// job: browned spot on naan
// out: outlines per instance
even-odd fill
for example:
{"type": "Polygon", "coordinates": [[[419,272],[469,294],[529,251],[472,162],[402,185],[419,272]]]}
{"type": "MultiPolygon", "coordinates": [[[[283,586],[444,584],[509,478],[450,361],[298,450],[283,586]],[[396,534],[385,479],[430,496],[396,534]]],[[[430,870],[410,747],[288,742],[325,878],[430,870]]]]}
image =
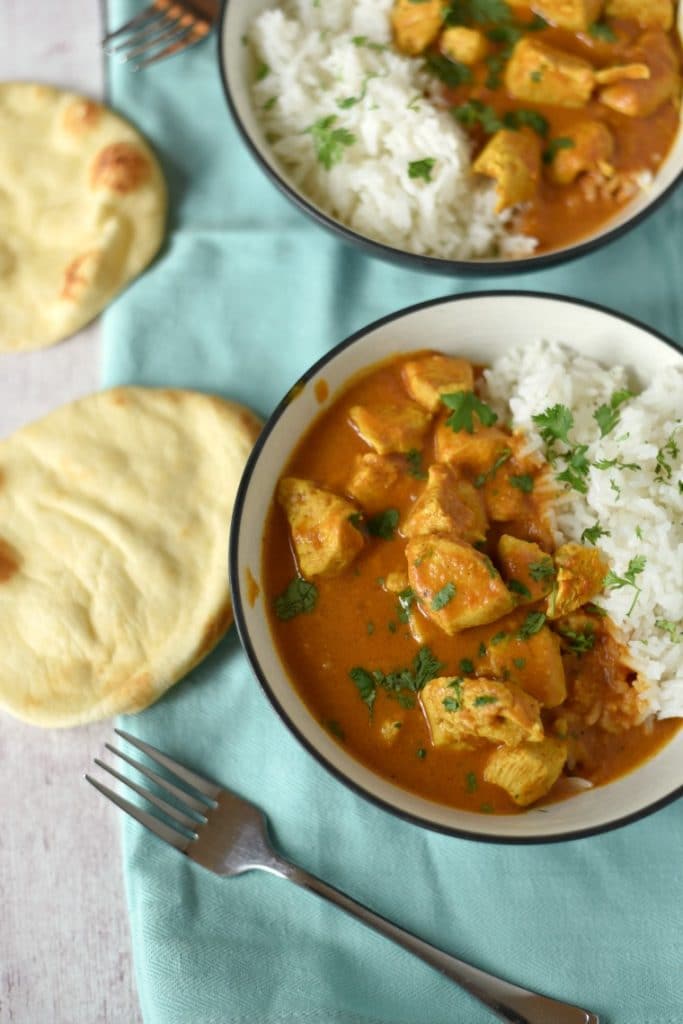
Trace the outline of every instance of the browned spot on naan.
{"type": "Polygon", "coordinates": [[[0,537],[0,584],[8,581],[19,570],[21,562],[19,555],[13,547],[0,537]]]}
{"type": "Polygon", "coordinates": [[[90,179],[92,188],[104,187],[120,194],[125,194],[136,190],[150,175],[150,163],[144,153],[136,146],[130,143],[120,142],[105,147],[97,155],[92,166],[90,179]]]}
{"type": "Polygon", "coordinates": [[[65,269],[63,283],[60,298],[69,301],[77,301],[90,285],[94,276],[95,271],[100,259],[100,252],[96,250],[90,250],[78,256],[69,263],[65,269]]]}
{"type": "Polygon", "coordinates": [[[80,98],[70,103],[63,112],[62,124],[65,131],[72,135],[80,136],[94,128],[99,121],[103,109],[100,105],[90,100],[80,98]]]}

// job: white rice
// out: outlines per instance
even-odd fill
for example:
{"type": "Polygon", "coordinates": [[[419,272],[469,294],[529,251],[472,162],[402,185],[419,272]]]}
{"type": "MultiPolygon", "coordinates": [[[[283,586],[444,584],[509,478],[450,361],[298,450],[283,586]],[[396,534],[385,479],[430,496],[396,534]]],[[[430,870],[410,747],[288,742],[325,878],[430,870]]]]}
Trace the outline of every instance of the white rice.
{"type": "Polygon", "coordinates": [[[484,388],[488,398],[501,415],[526,432],[531,446],[545,453],[545,444],[532,417],[559,403],[569,407],[575,420],[569,440],[588,445],[586,457],[592,464],[587,476],[588,490],[585,495],[573,489],[563,491],[556,509],[558,541],[581,541],[582,532],[597,522],[610,534],[599,538],[596,544],[608,558],[611,570],[622,578],[634,556],[645,557],[645,569],[634,578],[641,591],[634,605],[635,588],[607,589],[598,600],[619,627],[627,643],[632,667],[638,672],[649,710],[662,717],[683,716],[683,443],[683,368],[670,366],[655,372],[646,388],[620,406],[620,418],[616,427],[603,438],[592,414],[600,404],[608,404],[615,390],[638,390],[624,367],[606,368],[555,342],[539,341],[506,353],[486,372],[484,388]],[[593,463],[616,458],[639,469],[597,469],[593,463]],[[673,446],[663,454],[670,469],[657,471],[657,456],[673,438],[673,446]],[[673,635],[661,626],[661,622],[673,624],[673,635]]]}
{"type": "Polygon", "coordinates": [[[453,259],[527,255],[536,248],[536,239],[506,231],[510,213],[494,213],[495,183],[471,173],[469,137],[447,112],[423,97],[433,86],[433,78],[421,71],[421,62],[401,55],[391,49],[390,12],[394,0],[283,0],[254,19],[247,36],[254,58],[253,100],[273,153],[301,192],[327,213],[363,235],[402,250],[453,259]],[[334,116],[333,129],[346,129],[355,139],[335,165],[326,170],[317,157],[311,126],[328,116],[334,116]],[[435,160],[430,181],[408,176],[409,163],[426,159],[435,160]],[[357,102],[342,108],[338,103],[355,98],[357,102]]]}

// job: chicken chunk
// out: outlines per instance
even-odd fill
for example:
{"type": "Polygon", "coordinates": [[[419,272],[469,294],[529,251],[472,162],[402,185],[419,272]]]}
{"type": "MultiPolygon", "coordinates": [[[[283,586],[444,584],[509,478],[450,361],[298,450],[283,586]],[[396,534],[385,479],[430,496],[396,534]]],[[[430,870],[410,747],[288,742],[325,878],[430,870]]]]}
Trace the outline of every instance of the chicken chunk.
{"type": "Polygon", "coordinates": [[[406,546],[409,580],[422,612],[451,636],[465,628],[491,622],[513,609],[514,601],[489,558],[466,543],[453,538],[435,534],[412,538],[406,546]]]}
{"type": "Polygon", "coordinates": [[[488,643],[485,657],[482,663],[491,674],[517,684],[544,706],[550,708],[559,706],[566,697],[566,683],[559,638],[545,626],[529,636],[525,635],[526,615],[515,615],[496,623],[497,631],[488,643]]]}
{"type": "Polygon", "coordinates": [[[441,395],[462,391],[473,391],[474,379],[472,366],[466,360],[435,354],[408,361],[403,366],[401,372],[403,383],[411,397],[430,412],[435,412],[439,408],[441,395]]]}
{"type": "Polygon", "coordinates": [[[538,545],[504,533],[498,541],[498,560],[503,578],[508,586],[516,594],[518,604],[534,602],[546,597],[552,590],[555,574],[555,570],[552,558],[538,545]]]}
{"type": "Polygon", "coordinates": [[[585,106],[594,88],[594,74],[592,65],[587,61],[547,45],[541,41],[530,36],[525,36],[516,44],[505,70],[505,85],[511,96],[516,99],[571,108],[585,106]]]}
{"type": "Polygon", "coordinates": [[[484,33],[477,29],[459,25],[443,30],[439,40],[439,46],[443,54],[452,60],[470,66],[474,65],[483,60],[489,52],[490,46],[484,33]]]}
{"type": "Polygon", "coordinates": [[[602,590],[604,579],[608,570],[608,564],[606,558],[597,548],[584,546],[571,542],[559,547],[555,554],[556,574],[556,587],[548,598],[548,617],[554,619],[573,611],[591,599],[602,590]]]}
{"type": "Polygon", "coordinates": [[[497,200],[495,210],[498,212],[534,197],[539,184],[541,164],[541,143],[537,134],[526,127],[519,131],[503,129],[496,132],[472,164],[473,171],[495,179],[497,200]]]}
{"type": "Polygon", "coordinates": [[[395,463],[388,457],[371,452],[356,456],[353,474],[347,488],[347,493],[362,505],[365,510],[372,513],[378,512],[387,507],[387,492],[398,478],[399,472],[395,463]]]}
{"type": "Polygon", "coordinates": [[[472,749],[482,740],[514,746],[524,741],[535,743],[543,740],[544,732],[540,717],[540,704],[518,687],[487,678],[440,677],[429,681],[420,694],[420,701],[429,725],[433,746],[447,746],[463,749],[472,749]]]}
{"type": "Polygon", "coordinates": [[[640,35],[635,48],[628,53],[630,60],[647,65],[650,72],[649,78],[640,80],[626,79],[604,87],[599,94],[599,100],[612,110],[629,117],[645,117],[653,113],[667,101],[678,96],[680,89],[680,80],[676,53],[667,35],[663,31],[651,30],[640,35]]]}
{"type": "Polygon", "coordinates": [[[556,27],[566,29],[572,32],[586,31],[599,17],[605,0],[534,0],[533,6],[534,12],[556,27]]]}
{"type": "Polygon", "coordinates": [[[423,0],[417,4],[412,0],[397,0],[390,16],[396,45],[401,52],[414,57],[424,52],[430,44],[436,40],[443,26],[443,14],[445,6],[443,0],[423,0]]]}
{"type": "Polygon", "coordinates": [[[477,427],[472,434],[465,431],[455,431],[443,420],[437,426],[435,432],[435,456],[437,461],[449,464],[453,467],[476,474],[484,474],[489,470],[496,460],[509,446],[509,437],[502,431],[495,427],[477,427]]]}
{"type": "Polygon", "coordinates": [[[642,28],[659,28],[667,32],[672,26],[674,17],[674,3],[670,0],[617,0],[607,0],[605,7],[606,16],[618,19],[629,19],[636,20],[642,28]]]}
{"type": "Polygon", "coordinates": [[[436,463],[429,467],[426,487],[411,509],[401,528],[402,535],[412,537],[428,534],[451,534],[471,543],[485,539],[487,524],[482,496],[468,481],[460,479],[449,466],[436,463]]]}
{"type": "Polygon", "coordinates": [[[547,794],[560,776],[567,757],[567,745],[565,741],[553,738],[547,738],[538,743],[525,742],[513,748],[500,747],[492,753],[484,768],[484,781],[497,785],[506,790],[518,806],[528,806],[547,794]]]}
{"type": "Polygon", "coordinates": [[[606,175],[612,171],[611,161],[614,155],[614,138],[609,128],[601,121],[584,121],[572,128],[568,134],[572,144],[564,148],[559,148],[553,156],[549,171],[551,179],[558,185],[569,185],[581,174],[589,171],[597,171],[606,175]]]}
{"type": "Polygon", "coordinates": [[[529,507],[529,495],[520,487],[514,485],[512,481],[528,477],[533,480],[529,474],[522,473],[521,469],[516,463],[508,461],[502,464],[495,472],[489,471],[482,485],[482,492],[486,513],[489,519],[495,522],[508,522],[525,516],[529,507]]]}
{"type": "Polygon", "coordinates": [[[381,456],[394,452],[406,453],[421,446],[423,438],[430,424],[430,416],[417,404],[407,401],[390,405],[380,405],[371,407],[355,406],[350,409],[349,415],[353,425],[363,440],[381,456]]]}
{"type": "Polygon", "coordinates": [[[307,480],[287,476],[278,484],[277,497],[289,521],[293,545],[300,570],[305,577],[337,575],[354,559],[364,545],[363,535],[352,524],[349,518],[358,512],[356,506],[335,494],[322,488],[307,480]]]}

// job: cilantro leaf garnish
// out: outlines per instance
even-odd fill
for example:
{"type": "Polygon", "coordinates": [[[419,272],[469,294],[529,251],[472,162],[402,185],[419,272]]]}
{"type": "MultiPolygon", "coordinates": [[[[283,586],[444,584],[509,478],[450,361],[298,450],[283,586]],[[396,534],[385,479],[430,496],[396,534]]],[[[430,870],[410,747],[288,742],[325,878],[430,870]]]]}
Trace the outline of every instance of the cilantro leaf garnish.
{"type": "Polygon", "coordinates": [[[441,702],[446,711],[459,711],[462,707],[462,679],[457,677],[448,684],[448,688],[453,691],[453,696],[447,696],[441,702]]]}
{"type": "Polygon", "coordinates": [[[603,404],[598,407],[592,415],[600,429],[600,434],[601,438],[611,432],[618,423],[620,418],[619,409],[621,405],[633,396],[629,390],[623,389],[613,393],[608,404],[603,404]]]}
{"type": "Polygon", "coordinates": [[[555,406],[549,407],[543,412],[532,416],[532,420],[539,428],[539,434],[550,448],[559,440],[569,444],[568,434],[574,423],[573,415],[567,407],[561,404],[556,404],[555,406]]]}
{"type": "Polygon", "coordinates": [[[456,87],[470,82],[473,76],[470,68],[461,62],[453,61],[439,54],[429,54],[426,58],[424,68],[435,75],[446,85],[450,87],[456,87]]]}
{"type": "Polygon", "coordinates": [[[465,780],[466,789],[468,793],[474,793],[477,789],[477,779],[476,775],[473,771],[469,771],[466,775],[465,780]]]}
{"type": "Polygon", "coordinates": [[[668,633],[674,643],[683,643],[683,629],[670,620],[660,618],[655,620],[655,626],[667,633],[668,633]]]}
{"type": "Polygon", "coordinates": [[[498,469],[507,461],[512,457],[512,450],[506,447],[495,460],[491,467],[484,473],[478,475],[474,478],[473,483],[474,487],[479,489],[485,485],[486,481],[494,477],[498,469]]]}
{"type": "Polygon", "coordinates": [[[477,99],[471,99],[456,107],[451,108],[450,114],[465,127],[473,127],[478,124],[486,134],[493,134],[502,128],[502,122],[495,110],[489,105],[477,99]]]}
{"type": "Polygon", "coordinates": [[[647,562],[646,557],[642,555],[638,555],[630,559],[626,570],[622,577],[610,570],[603,580],[603,588],[608,589],[621,589],[629,586],[634,588],[636,592],[627,614],[629,617],[642,591],[636,582],[636,577],[644,571],[647,562]]]}
{"type": "Polygon", "coordinates": [[[478,696],[474,699],[473,704],[476,707],[483,706],[499,702],[498,701],[498,697],[492,695],[482,695],[478,696]]]}
{"type": "Polygon", "coordinates": [[[288,585],[283,593],[276,597],[274,605],[277,617],[283,621],[287,621],[300,614],[307,614],[312,612],[316,605],[318,597],[317,587],[312,583],[300,577],[295,577],[288,585]]]}
{"type": "Polygon", "coordinates": [[[444,14],[444,21],[448,24],[489,24],[506,23],[511,19],[511,11],[505,0],[453,0],[448,6],[444,14]]]}
{"type": "Polygon", "coordinates": [[[609,25],[604,22],[595,22],[589,26],[588,31],[589,35],[596,39],[606,42],[616,42],[618,37],[614,30],[609,25]]]}
{"type": "Polygon", "coordinates": [[[360,667],[356,667],[349,670],[349,675],[356,686],[363,701],[372,713],[376,699],[377,687],[376,682],[372,675],[366,670],[360,667]]]}
{"type": "Polygon", "coordinates": [[[456,587],[452,582],[448,582],[433,596],[431,603],[431,610],[438,611],[443,608],[452,600],[456,593],[456,587]]]}
{"type": "Polygon", "coordinates": [[[408,175],[410,179],[416,179],[420,178],[429,183],[432,179],[431,174],[436,162],[435,158],[428,157],[409,162],[408,167],[408,175]]]}
{"type": "Polygon", "coordinates": [[[397,616],[400,622],[405,623],[409,622],[409,616],[410,610],[415,600],[415,595],[412,587],[407,587],[398,594],[398,609],[397,616]]]}
{"type": "MultiPolygon", "coordinates": [[[[675,459],[680,453],[680,448],[674,437],[681,427],[676,427],[672,432],[667,440],[657,452],[655,467],[655,476],[661,480],[667,482],[671,480],[673,469],[668,457],[675,459]]],[[[683,489],[679,481],[679,491],[683,489]]]]}
{"type": "Polygon", "coordinates": [[[523,597],[530,598],[533,596],[527,586],[518,580],[513,578],[507,581],[507,587],[510,591],[523,597]]]}
{"type": "Polygon", "coordinates": [[[441,401],[452,411],[446,421],[446,425],[456,432],[466,430],[469,434],[474,433],[474,414],[479,420],[481,425],[487,427],[493,425],[498,419],[497,414],[472,391],[460,391],[460,392],[441,394],[441,401]]]}
{"type": "Polygon", "coordinates": [[[328,170],[341,161],[345,147],[351,146],[356,140],[356,136],[345,128],[332,128],[337,119],[337,115],[329,115],[318,120],[307,129],[306,133],[311,134],[316,152],[318,161],[328,170]]]}
{"type": "Polygon", "coordinates": [[[603,536],[610,536],[611,534],[609,530],[604,530],[598,520],[594,525],[583,530],[580,538],[582,542],[587,542],[593,545],[595,545],[598,539],[603,536]]]}
{"type": "Polygon", "coordinates": [[[510,485],[527,494],[532,493],[534,486],[534,478],[528,474],[522,474],[520,475],[513,475],[508,478],[510,485]]]}
{"type": "Polygon", "coordinates": [[[463,674],[468,675],[474,673],[475,669],[474,663],[470,659],[464,658],[459,661],[459,667],[463,674]]]}
{"type": "Polygon", "coordinates": [[[564,149],[574,148],[575,144],[573,138],[562,136],[558,136],[550,140],[542,155],[543,162],[547,164],[551,163],[558,152],[564,149]]]}
{"type": "Polygon", "coordinates": [[[525,126],[529,127],[542,137],[545,138],[549,130],[549,124],[546,118],[536,111],[525,109],[517,109],[519,110],[510,111],[503,116],[503,123],[505,127],[515,130],[525,126]]]}
{"type": "Polygon", "coordinates": [[[585,631],[578,632],[567,629],[561,629],[560,634],[565,641],[565,646],[573,653],[580,657],[583,654],[593,649],[595,645],[596,637],[594,630],[588,627],[585,631]]]}
{"type": "Polygon", "coordinates": [[[555,574],[555,568],[552,560],[549,556],[536,562],[530,563],[528,567],[529,574],[532,579],[537,582],[554,578],[555,574]]]}
{"type": "Polygon", "coordinates": [[[556,474],[556,479],[565,482],[574,489],[582,493],[587,493],[588,485],[586,480],[590,467],[590,463],[586,457],[588,445],[582,444],[577,444],[565,456],[565,466],[564,470],[556,474]]]}
{"type": "Polygon", "coordinates": [[[522,640],[526,640],[540,631],[546,621],[546,617],[544,613],[536,611],[528,613],[524,622],[517,633],[517,637],[522,640]]]}
{"type": "Polygon", "coordinates": [[[386,540],[392,540],[399,520],[399,513],[397,509],[393,508],[389,508],[369,518],[366,524],[367,530],[370,535],[386,540]]]}
{"type": "Polygon", "coordinates": [[[417,479],[427,479],[427,474],[422,467],[422,453],[417,449],[412,449],[405,454],[405,456],[408,467],[408,474],[417,479]]]}

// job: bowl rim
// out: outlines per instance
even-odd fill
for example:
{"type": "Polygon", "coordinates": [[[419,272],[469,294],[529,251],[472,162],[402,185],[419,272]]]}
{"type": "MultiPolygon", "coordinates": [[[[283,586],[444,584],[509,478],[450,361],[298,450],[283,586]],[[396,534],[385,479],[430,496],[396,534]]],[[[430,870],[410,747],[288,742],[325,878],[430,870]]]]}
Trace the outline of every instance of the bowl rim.
{"type": "Polygon", "coordinates": [[[673,339],[627,314],[617,312],[599,303],[556,293],[519,289],[492,289],[443,296],[413,304],[374,320],[331,348],[293,383],[268,418],[247,460],[237,491],[230,526],[228,561],[228,570],[236,629],[250,666],[269,702],[290,732],[317,762],[336,779],[356,793],[382,809],[412,824],[443,834],[472,841],[509,845],[533,845],[585,838],[615,829],[642,819],[683,796],[683,783],[669,793],[638,809],[595,826],[540,836],[504,836],[441,824],[396,807],[348,777],[325,757],[303,733],[282,706],[270,684],[251,640],[243,602],[239,562],[240,536],[244,504],[256,464],[265,445],[290,403],[291,393],[307,383],[342,352],[373,331],[387,324],[430,307],[477,299],[516,298],[549,300],[591,309],[646,331],[681,355],[683,350],[673,339]]]}
{"type": "MultiPolygon", "coordinates": [[[[640,211],[621,224],[607,229],[599,235],[558,250],[533,256],[507,259],[455,260],[409,252],[362,235],[317,207],[301,193],[288,184],[265,158],[239,115],[228,80],[229,72],[225,52],[225,23],[228,16],[231,0],[223,0],[218,21],[218,56],[219,74],[228,109],[247,148],[261,169],[276,187],[296,206],[329,232],[381,259],[402,266],[411,266],[425,272],[465,276],[518,274],[534,270],[542,270],[575,260],[615,241],[654,213],[683,181],[683,166],[664,190],[640,211]]],[[[678,130],[683,131],[683,123],[678,130]]]]}

